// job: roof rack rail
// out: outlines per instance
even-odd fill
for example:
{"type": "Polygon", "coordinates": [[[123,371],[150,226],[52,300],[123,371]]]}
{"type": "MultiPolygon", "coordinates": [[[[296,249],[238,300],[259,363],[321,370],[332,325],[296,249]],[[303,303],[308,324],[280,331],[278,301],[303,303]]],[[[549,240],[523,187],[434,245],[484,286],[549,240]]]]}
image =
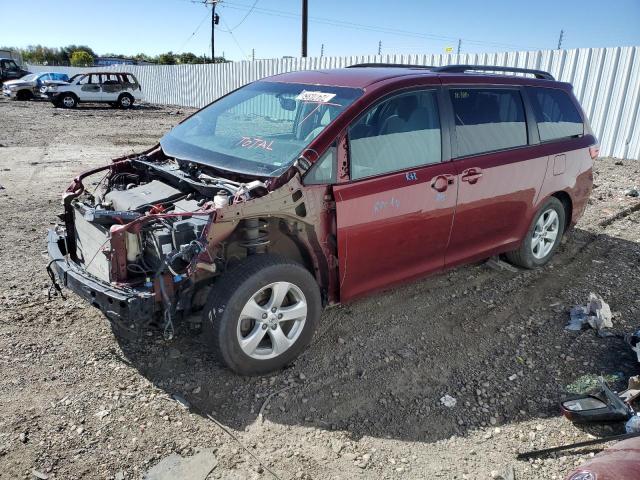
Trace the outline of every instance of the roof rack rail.
{"type": "Polygon", "coordinates": [[[358,63],[360,64],[355,64],[347,66],[346,68],[366,68],[370,67],[374,68],[376,67],[399,68],[413,68],[426,69],[430,69],[434,68],[433,66],[423,65],[408,64],[390,63],[358,63]]]}
{"type": "Polygon", "coordinates": [[[484,65],[446,65],[448,66],[436,67],[432,67],[432,72],[453,73],[464,73],[468,71],[490,71],[499,72],[522,73],[534,74],[535,78],[555,81],[555,78],[549,73],[541,70],[511,67],[484,65]]]}

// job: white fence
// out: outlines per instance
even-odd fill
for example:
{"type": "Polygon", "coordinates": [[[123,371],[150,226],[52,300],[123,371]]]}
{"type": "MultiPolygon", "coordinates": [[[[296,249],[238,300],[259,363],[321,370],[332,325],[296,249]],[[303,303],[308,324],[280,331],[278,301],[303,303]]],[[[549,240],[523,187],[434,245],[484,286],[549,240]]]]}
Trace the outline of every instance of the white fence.
{"type": "Polygon", "coordinates": [[[75,73],[97,70],[126,71],[133,73],[141,83],[146,99],[152,103],[200,107],[243,85],[267,76],[295,70],[338,68],[357,63],[372,62],[413,64],[438,66],[452,64],[494,65],[540,69],[551,72],[558,80],[572,83],[576,95],[584,109],[601,144],[601,155],[640,160],[640,47],[617,47],[564,50],[554,50],[452,55],[401,55],[293,58],[247,61],[233,63],[200,65],[142,66],[119,65],[99,68],[82,68],[30,66],[31,71],[56,71],[75,73]]]}

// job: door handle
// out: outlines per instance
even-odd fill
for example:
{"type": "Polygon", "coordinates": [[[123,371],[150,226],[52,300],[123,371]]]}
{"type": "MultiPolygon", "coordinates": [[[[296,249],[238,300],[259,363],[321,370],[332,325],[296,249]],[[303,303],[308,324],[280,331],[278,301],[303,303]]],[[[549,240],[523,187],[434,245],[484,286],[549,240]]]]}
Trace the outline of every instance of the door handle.
{"type": "Polygon", "coordinates": [[[463,171],[461,175],[461,181],[467,182],[471,184],[474,184],[483,176],[482,169],[473,167],[475,168],[470,168],[463,171]]]}
{"type": "Polygon", "coordinates": [[[441,174],[433,178],[431,182],[431,187],[435,190],[439,192],[443,192],[447,190],[448,186],[453,184],[455,180],[455,176],[450,174],[441,174]]]}

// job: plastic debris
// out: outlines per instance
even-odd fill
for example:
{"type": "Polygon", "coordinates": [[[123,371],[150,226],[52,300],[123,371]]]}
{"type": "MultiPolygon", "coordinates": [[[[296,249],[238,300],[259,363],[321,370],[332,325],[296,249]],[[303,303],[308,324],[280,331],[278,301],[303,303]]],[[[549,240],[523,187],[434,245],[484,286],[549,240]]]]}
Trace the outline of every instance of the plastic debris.
{"type": "Polygon", "coordinates": [[[578,331],[588,326],[597,331],[600,336],[610,336],[611,334],[605,330],[613,327],[612,318],[612,314],[609,305],[604,301],[602,297],[592,292],[589,295],[588,304],[575,306],[570,311],[570,320],[564,329],[572,331],[578,331]]]}
{"type": "Polygon", "coordinates": [[[625,335],[624,340],[629,344],[631,348],[636,354],[639,363],[640,361],[640,330],[633,333],[625,335]]]}
{"type": "Polygon", "coordinates": [[[446,407],[448,408],[452,408],[456,406],[457,402],[457,400],[453,397],[447,394],[440,398],[440,403],[446,407]]]}
{"type": "Polygon", "coordinates": [[[627,189],[624,193],[626,196],[635,197],[639,197],[640,195],[640,190],[636,185],[635,187],[627,189]]]}
{"type": "Polygon", "coordinates": [[[632,416],[626,423],[625,426],[625,431],[628,433],[636,433],[640,432],[640,415],[635,414],[637,415],[632,416]]]}

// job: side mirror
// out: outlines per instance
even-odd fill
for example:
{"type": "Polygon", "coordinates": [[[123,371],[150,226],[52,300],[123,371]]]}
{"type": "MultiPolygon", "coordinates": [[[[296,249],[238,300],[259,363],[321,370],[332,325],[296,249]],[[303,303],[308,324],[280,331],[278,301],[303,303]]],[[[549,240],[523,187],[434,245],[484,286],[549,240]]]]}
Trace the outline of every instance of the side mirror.
{"type": "Polygon", "coordinates": [[[561,410],[564,416],[573,422],[578,423],[617,422],[628,420],[633,414],[632,409],[623,402],[606,384],[602,378],[599,379],[602,390],[601,397],[590,395],[575,397],[561,402],[561,410]]]}

